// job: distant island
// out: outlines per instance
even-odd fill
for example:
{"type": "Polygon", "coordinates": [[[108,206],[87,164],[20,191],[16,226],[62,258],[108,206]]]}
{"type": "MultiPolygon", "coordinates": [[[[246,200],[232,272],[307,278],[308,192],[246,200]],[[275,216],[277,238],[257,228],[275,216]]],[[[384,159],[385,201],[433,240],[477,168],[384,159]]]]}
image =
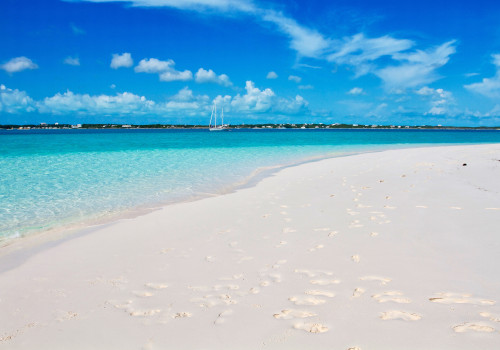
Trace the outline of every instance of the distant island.
{"type": "MultiPolygon", "coordinates": [[[[352,124],[336,123],[332,124],[318,123],[281,123],[277,124],[269,123],[263,124],[242,124],[228,125],[228,129],[442,129],[465,130],[500,130],[500,126],[492,127],[481,126],[477,127],[430,125],[384,125],[352,124]]],[[[44,123],[39,124],[19,125],[12,124],[0,125],[0,129],[9,130],[24,130],[57,129],[208,129],[208,125],[176,124],[109,124],[64,124],[56,123],[52,124],[44,123]]]]}

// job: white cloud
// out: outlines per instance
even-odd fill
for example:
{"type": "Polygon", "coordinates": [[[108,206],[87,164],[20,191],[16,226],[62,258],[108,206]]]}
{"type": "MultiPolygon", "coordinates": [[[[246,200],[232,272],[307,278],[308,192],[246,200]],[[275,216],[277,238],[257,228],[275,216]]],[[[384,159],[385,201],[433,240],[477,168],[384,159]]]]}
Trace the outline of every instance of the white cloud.
{"type": "Polygon", "coordinates": [[[216,74],[213,70],[209,69],[208,71],[202,68],[200,68],[195,75],[195,81],[198,83],[214,83],[225,86],[231,86],[232,84],[229,78],[226,74],[216,75],[216,74]]]}
{"type": "Polygon", "coordinates": [[[68,90],[64,94],[58,93],[52,97],[48,97],[37,103],[39,113],[62,114],[74,113],[81,114],[88,114],[92,115],[99,114],[144,114],[152,112],[155,105],[153,101],[148,100],[143,96],[139,96],[129,92],[119,93],[113,96],[107,95],[76,94],[68,90]]]}
{"type": "Polygon", "coordinates": [[[168,82],[175,81],[188,81],[193,79],[193,76],[191,71],[187,70],[183,71],[170,70],[160,74],[160,81],[164,81],[168,82]]]}
{"type": "Polygon", "coordinates": [[[274,79],[278,78],[278,76],[274,71],[270,71],[267,75],[266,78],[269,79],[274,79]]]}
{"type": "Polygon", "coordinates": [[[70,24],[72,30],[74,34],[79,35],[85,34],[86,32],[82,29],[78,27],[73,23],[70,24]]]}
{"type": "Polygon", "coordinates": [[[353,95],[359,95],[363,93],[364,92],[362,88],[356,87],[355,87],[348,91],[348,94],[353,95]]]}
{"type": "Polygon", "coordinates": [[[130,53],[124,53],[122,54],[114,54],[113,53],[111,62],[110,67],[114,69],[117,69],[121,67],[125,67],[127,68],[132,66],[133,64],[133,60],[130,53]]]}
{"type": "Polygon", "coordinates": [[[206,95],[196,95],[189,88],[185,87],[165,101],[153,101],[130,92],[117,93],[113,95],[101,95],[79,94],[68,91],[36,101],[31,98],[23,91],[9,89],[3,85],[0,85],[0,112],[10,113],[37,112],[44,114],[64,115],[69,114],[85,116],[90,115],[136,116],[151,115],[162,117],[177,116],[189,116],[198,117],[210,112],[214,100],[220,106],[224,106],[225,112],[235,112],[247,115],[252,115],[266,113],[278,113],[284,115],[307,113],[308,102],[298,94],[295,98],[288,98],[277,96],[271,89],[267,88],[262,90],[256,87],[253,82],[247,80],[245,88],[246,94],[238,94],[233,97],[229,95],[219,96],[212,100],[206,95]]]}
{"type": "Polygon", "coordinates": [[[9,89],[3,83],[0,87],[0,112],[11,113],[15,113],[30,112],[34,111],[34,103],[33,99],[28,96],[26,92],[15,89],[9,89]]]}
{"type": "Polygon", "coordinates": [[[500,54],[492,54],[493,59],[493,63],[496,67],[496,74],[491,78],[483,78],[481,82],[471,84],[463,86],[470,91],[481,94],[490,98],[500,98],[500,54]]]}
{"type": "Polygon", "coordinates": [[[230,105],[233,110],[242,113],[256,113],[273,112],[291,114],[295,114],[304,110],[308,103],[304,98],[299,95],[297,95],[294,100],[276,96],[272,90],[268,88],[261,90],[251,81],[247,81],[245,86],[246,94],[242,95],[239,94],[230,100],[230,105]]]}
{"type": "Polygon", "coordinates": [[[298,24],[295,20],[284,15],[282,13],[271,10],[262,10],[262,18],[264,21],[274,23],[282,33],[288,36],[291,40],[290,45],[300,56],[318,58],[329,48],[331,44],[330,40],[325,38],[322,34],[313,29],[298,24]]]}
{"type": "Polygon", "coordinates": [[[299,85],[298,88],[302,90],[307,90],[314,89],[314,86],[309,84],[307,85],[299,85]]]}
{"type": "Polygon", "coordinates": [[[170,69],[175,65],[175,62],[171,59],[164,61],[159,60],[155,58],[148,59],[142,59],[136,67],[134,68],[135,72],[154,73],[161,73],[170,69]]]}
{"type": "Polygon", "coordinates": [[[136,67],[134,68],[135,72],[141,72],[148,73],[159,74],[160,81],[164,81],[168,82],[175,81],[185,81],[192,80],[193,78],[192,72],[188,70],[182,71],[178,71],[174,68],[175,62],[171,59],[164,61],[159,60],[155,58],[151,58],[149,59],[142,59],[136,67]]]}
{"type": "Polygon", "coordinates": [[[297,83],[300,83],[302,79],[301,77],[293,75],[290,75],[288,78],[288,80],[293,81],[297,83]]]}
{"type": "Polygon", "coordinates": [[[449,41],[433,49],[425,51],[419,50],[408,53],[398,53],[393,55],[394,59],[402,63],[396,66],[389,66],[375,71],[375,74],[381,78],[385,84],[386,88],[395,90],[415,87],[430,83],[440,78],[436,73],[436,69],[442,66],[448,62],[449,58],[456,50],[453,45],[456,41],[449,41]]]}
{"type": "Polygon", "coordinates": [[[357,77],[370,73],[375,67],[372,63],[385,55],[391,57],[396,54],[409,49],[414,45],[413,41],[405,39],[396,39],[386,35],[378,38],[366,38],[363,33],[359,33],[334,44],[335,52],[327,56],[327,60],[333,63],[350,65],[355,68],[357,77]]]}
{"type": "Polygon", "coordinates": [[[0,66],[0,68],[8,72],[9,73],[14,73],[29,69],[37,69],[38,67],[39,66],[30,59],[26,57],[22,56],[20,57],[12,58],[12,59],[0,66]]]}
{"type": "Polygon", "coordinates": [[[425,86],[415,91],[416,94],[422,96],[426,100],[430,107],[428,111],[423,114],[427,115],[453,115],[457,114],[457,111],[451,108],[455,103],[455,101],[452,93],[441,88],[434,89],[425,86]]]}
{"type": "Polygon", "coordinates": [[[72,58],[74,57],[68,57],[64,59],[63,63],[69,65],[76,66],[80,66],[80,61],[78,57],[72,58]]]}
{"type": "MultiPolygon", "coordinates": [[[[237,11],[244,12],[251,12],[256,11],[252,1],[248,0],[79,0],[82,1],[95,2],[99,3],[112,2],[119,2],[130,3],[134,6],[149,7],[170,7],[180,9],[200,11],[215,10],[225,12],[237,11]]],[[[74,0],[64,0],[67,1],[76,1],[74,0]]]]}

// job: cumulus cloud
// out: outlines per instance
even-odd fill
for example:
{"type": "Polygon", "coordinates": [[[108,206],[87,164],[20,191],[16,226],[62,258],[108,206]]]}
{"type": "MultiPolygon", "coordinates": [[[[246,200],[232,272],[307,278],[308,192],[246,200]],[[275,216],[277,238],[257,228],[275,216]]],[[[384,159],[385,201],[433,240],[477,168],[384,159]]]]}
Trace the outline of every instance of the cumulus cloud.
{"type": "Polygon", "coordinates": [[[500,98],[500,54],[492,54],[493,63],[496,67],[496,74],[491,78],[483,78],[481,82],[465,85],[463,86],[468,90],[476,93],[481,94],[490,98],[500,98]]]}
{"type": "Polygon", "coordinates": [[[348,94],[353,95],[359,95],[363,93],[364,92],[362,88],[356,87],[355,87],[348,91],[348,94]]]}
{"type": "Polygon", "coordinates": [[[293,81],[297,83],[300,83],[302,79],[301,77],[293,75],[290,75],[288,78],[288,80],[293,81]]]}
{"type": "Polygon", "coordinates": [[[192,72],[188,70],[178,71],[174,68],[175,62],[171,59],[164,61],[154,58],[148,59],[142,59],[136,67],[134,68],[135,72],[139,72],[148,73],[158,74],[160,81],[164,81],[168,82],[175,81],[185,81],[192,80],[193,78],[192,72]]]}
{"type": "Polygon", "coordinates": [[[34,105],[34,100],[28,96],[26,92],[15,89],[11,89],[2,84],[0,87],[0,112],[10,113],[14,113],[31,112],[35,110],[34,105]]]}
{"type": "Polygon", "coordinates": [[[76,66],[80,66],[80,61],[78,57],[72,58],[74,57],[68,57],[64,59],[63,63],[69,65],[76,66]]]}
{"type": "Polygon", "coordinates": [[[125,67],[127,68],[132,66],[133,64],[133,60],[130,53],[124,53],[122,54],[114,54],[113,53],[111,62],[110,67],[114,69],[117,69],[121,67],[125,67]]]}
{"type": "Polygon", "coordinates": [[[434,89],[425,86],[415,91],[416,94],[421,96],[425,98],[428,102],[430,106],[428,111],[423,114],[427,115],[450,115],[458,113],[450,108],[455,104],[455,101],[452,93],[441,88],[434,89]]]}
{"type": "Polygon", "coordinates": [[[307,90],[314,89],[314,86],[309,84],[307,85],[299,85],[298,88],[302,90],[307,90]]]}
{"type": "Polygon", "coordinates": [[[271,71],[267,74],[266,78],[269,79],[277,79],[278,77],[277,73],[273,72],[275,71],[271,71]]]}
{"type": "Polygon", "coordinates": [[[288,98],[277,96],[271,89],[267,88],[262,90],[256,87],[253,82],[247,81],[245,87],[245,94],[218,96],[212,100],[206,95],[196,95],[186,86],[165,101],[154,101],[142,96],[129,92],[116,93],[115,95],[100,95],[80,94],[68,91],[51,96],[38,101],[33,100],[23,91],[9,89],[3,85],[0,86],[0,112],[10,113],[37,112],[44,114],[63,115],[67,114],[82,115],[99,115],[132,116],[154,115],[159,117],[178,116],[199,116],[210,112],[214,100],[220,106],[224,106],[225,111],[248,115],[253,115],[265,113],[278,113],[284,115],[290,115],[307,112],[308,102],[298,94],[295,98],[288,98]]]}
{"type": "Polygon", "coordinates": [[[81,114],[88,114],[92,115],[99,114],[145,114],[151,112],[155,105],[155,103],[141,96],[128,92],[118,93],[114,96],[102,95],[76,94],[68,90],[64,93],[58,93],[52,97],[48,97],[37,103],[39,113],[62,114],[74,113],[81,114]]]}
{"type": "Polygon", "coordinates": [[[38,67],[39,66],[30,59],[26,57],[22,56],[20,57],[12,58],[12,59],[1,65],[0,64],[0,68],[4,70],[9,73],[14,73],[29,69],[37,69],[38,67]]]}
{"type": "Polygon", "coordinates": [[[245,86],[246,94],[242,95],[239,94],[230,100],[230,105],[233,110],[244,113],[255,113],[272,112],[294,114],[304,110],[308,103],[304,98],[298,95],[293,99],[289,99],[276,96],[274,92],[269,88],[262,90],[256,87],[252,81],[247,81],[245,86]]]}
{"type": "Polygon", "coordinates": [[[214,83],[225,86],[231,86],[232,84],[229,78],[226,74],[217,75],[213,70],[209,69],[208,71],[202,68],[200,68],[195,75],[195,81],[198,83],[214,83]]]}
{"type": "Polygon", "coordinates": [[[134,68],[135,72],[154,73],[161,73],[172,68],[176,63],[170,59],[166,61],[162,61],[155,58],[151,58],[149,59],[142,59],[136,67],[134,68]]]}

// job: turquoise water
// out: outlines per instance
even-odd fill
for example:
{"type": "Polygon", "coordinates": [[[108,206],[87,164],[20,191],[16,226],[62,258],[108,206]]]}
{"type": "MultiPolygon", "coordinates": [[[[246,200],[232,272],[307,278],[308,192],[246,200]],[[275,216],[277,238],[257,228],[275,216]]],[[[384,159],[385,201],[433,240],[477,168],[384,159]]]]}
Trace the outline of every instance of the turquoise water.
{"type": "Polygon", "coordinates": [[[401,148],[416,145],[500,142],[500,131],[381,130],[239,130],[212,134],[205,130],[80,130],[0,131],[0,240],[24,235],[48,229],[102,218],[134,208],[152,207],[162,204],[229,190],[236,184],[244,182],[259,169],[294,164],[318,157],[325,157],[392,148],[401,148]]]}

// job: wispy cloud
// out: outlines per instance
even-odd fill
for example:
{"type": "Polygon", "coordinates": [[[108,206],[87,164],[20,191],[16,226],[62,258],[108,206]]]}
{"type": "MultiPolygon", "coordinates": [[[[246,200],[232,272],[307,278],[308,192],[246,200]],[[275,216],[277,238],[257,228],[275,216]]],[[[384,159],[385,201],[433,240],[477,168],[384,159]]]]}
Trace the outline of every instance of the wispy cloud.
{"type": "Polygon", "coordinates": [[[266,78],[269,79],[277,79],[278,77],[277,73],[273,72],[275,71],[271,71],[267,74],[266,78]]]}
{"type": "Polygon", "coordinates": [[[87,33],[84,30],[77,26],[73,23],[70,24],[72,30],[74,34],[78,35],[82,35],[87,33]]]}
{"type": "Polygon", "coordinates": [[[297,83],[300,83],[302,79],[301,77],[293,75],[290,75],[288,78],[288,80],[293,81],[297,83]]]}
{"type": "Polygon", "coordinates": [[[347,92],[348,94],[353,95],[359,95],[364,93],[363,89],[358,87],[355,87],[353,88],[347,92]]]}
{"type": "Polygon", "coordinates": [[[318,58],[322,56],[325,51],[329,48],[331,44],[330,40],[325,38],[322,34],[315,30],[298,24],[295,20],[282,14],[283,13],[270,10],[263,10],[262,12],[261,19],[267,22],[274,23],[281,32],[290,38],[290,45],[300,56],[318,58]]]}
{"type": "Polygon", "coordinates": [[[232,84],[229,78],[226,74],[222,74],[218,75],[212,70],[211,69],[207,70],[200,68],[195,75],[195,81],[198,83],[214,83],[225,86],[231,86],[232,84]]]}
{"type": "Polygon", "coordinates": [[[122,54],[114,54],[113,53],[111,62],[110,67],[114,69],[117,69],[121,67],[125,67],[127,68],[132,66],[133,64],[133,60],[130,53],[124,53],[122,54]]]}
{"type": "MultiPolygon", "coordinates": [[[[256,9],[252,1],[246,0],[79,0],[84,1],[100,3],[113,2],[118,2],[127,3],[133,6],[142,7],[169,7],[186,10],[205,11],[216,10],[226,12],[236,11],[243,12],[252,12],[256,9]]],[[[62,0],[65,1],[76,1],[74,0],[62,0]]]]}
{"type": "Polygon", "coordinates": [[[80,66],[80,61],[78,57],[66,57],[63,62],[65,64],[75,66],[80,66]]]}
{"type": "Polygon", "coordinates": [[[0,68],[4,70],[9,73],[14,73],[29,69],[30,70],[39,68],[37,67],[39,66],[30,59],[26,57],[22,56],[20,57],[13,58],[8,61],[0,66],[0,68]]]}
{"type": "Polygon", "coordinates": [[[465,85],[463,86],[468,90],[476,93],[481,94],[490,98],[500,98],[500,54],[492,54],[493,63],[496,67],[496,73],[493,77],[489,78],[483,78],[481,82],[465,85]]]}
{"type": "Polygon", "coordinates": [[[437,47],[425,51],[421,50],[417,50],[412,52],[407,52],[395,53],[392,57],[401,64],[388,66],[387,67],[375,70],[375,74],[382,79],[385,85],[389,89],[402,89],[411,88],[431,83],[441,78],[436,72],[436,70],[446,64],[449,60],[450,56],[456,52],[455,41],[451,40],[437,47]]]}

